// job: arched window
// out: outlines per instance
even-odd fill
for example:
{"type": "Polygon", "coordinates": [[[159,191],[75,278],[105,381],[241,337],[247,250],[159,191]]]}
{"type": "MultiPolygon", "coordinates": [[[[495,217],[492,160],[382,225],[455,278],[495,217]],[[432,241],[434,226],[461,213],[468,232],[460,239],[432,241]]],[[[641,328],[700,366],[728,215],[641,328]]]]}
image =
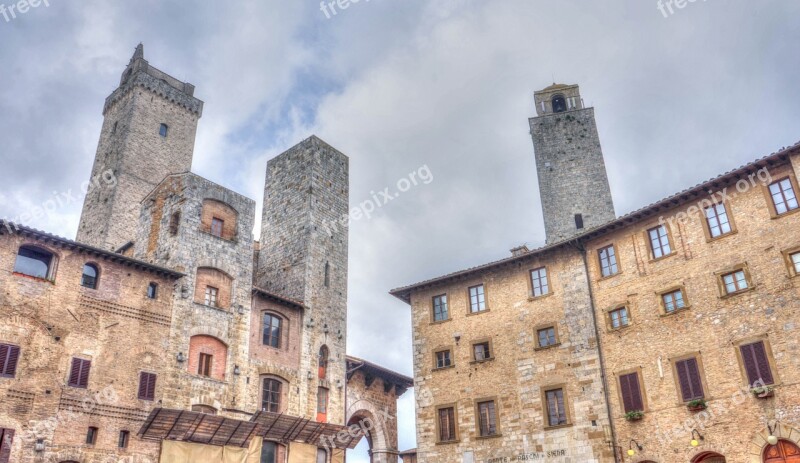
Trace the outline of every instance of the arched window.
{"type": "Polygon", "coordinates": [[[281,346],[281,337],[282,319],[276,315],[269,313],[263,313],[263,345],[279,349],[281,346]]]}
{"type": "Polygon", "coordinates": [[[54,277],[55,257],[51,252],[37,247],[29,246],[21,246],[18,252],[15,263],[14,272],[36,278],[52,280],[54,277]]]}
{"type": "Polygon", "coordinates": [[[220,340],[211,336],[205,335],[197,335],[190,338],[189,350],[188,369],[189,373],[202,377],[211,378],[217,380],[224,381],[226,373],[227,351],[227,346],[220,340]]]}
{"type": "Polygon", "coordinates": [[[195,287],[195,297],[194,302],[203,305],[227,310],[231,308],[231,293],[233,280],[229,275],[222,271],[214,268],[206,267],[197,268],[195,287]]]}
{"type": "Polygon", "coordinates": [[[200,229],[204,232],[225,240],[232,240],[236,238],[237,234],[237,226],[238,212],[232,207],[225,203],[215,199],[208,198],[203,200],[200,229]]]}
{"type": "Polygon", "coordinates": [[[567,106],[566,101],[564,96],[560,94],[553,96],[552,100],[552,104],[553,112],[556,113],[563,112],[567,110],[567,106]]]}
{"type": "Polygon", "coordinates": [[[262,384],[262,411],[277,413],[281,413],[282,384],[279,380],[272,378],[264,378],[262,384]]]}
{"type": "Polygon", "coordinates": [[[81,285],[87,288],[93,289],[97,288],[98,281],[99,271],[97,266],[93,264],[85,264],[83,268],[83,272],[81,281],[81,285]]]}
{"type": "Polygon", "coordinates": [[[317,463],[327,463],[327,454],[326,450],[322,449],[318,449],[317,454],[317,463]]]}
{"type": "Polygon", "coordinates": [[[319,379],[326,379],[327,375],[327,369],[329,358],[329,351],[327,347],[323,345],[320,349],[319,354],[319,364],[318,375],[319,379]]]}

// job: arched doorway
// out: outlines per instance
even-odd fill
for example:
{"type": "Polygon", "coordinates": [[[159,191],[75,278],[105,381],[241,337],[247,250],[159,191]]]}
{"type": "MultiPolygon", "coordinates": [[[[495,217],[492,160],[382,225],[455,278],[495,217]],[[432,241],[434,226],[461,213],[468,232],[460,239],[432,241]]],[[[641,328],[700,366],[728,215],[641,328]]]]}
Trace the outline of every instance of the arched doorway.
{"type": "Polygon", "coordinates": [[[791,442],[785,440],[781,440],[775,445],[766,447],[763,454],[763,463],[800,463],[800,447],[791,442]]]}
{"type": "Polygon", "coordinates": [[[712,452],[705,452],[700,454],[693,459],[692,458],[692,463],[726,463],[725,457],[719,454],[712,452]]]}
{"type": "MultiPolygon", "coordinates": [[[[348,455],[348,462],[352,459],[357,462],[362,462],[377,463],[373,457],[373,450],[375,449],[376,423],[372,414],[366,411],[362,411],[352,416],[348,422],[348,427],[352,425],[356,425],[364,429],[368,430],[363,440],[354,451],[355,455],[348,455]],[[365,449],[368,451],[366,456],[363,454],[365,449]]],[[[382,440],[378,434],[378,440],[382,440]]]]}

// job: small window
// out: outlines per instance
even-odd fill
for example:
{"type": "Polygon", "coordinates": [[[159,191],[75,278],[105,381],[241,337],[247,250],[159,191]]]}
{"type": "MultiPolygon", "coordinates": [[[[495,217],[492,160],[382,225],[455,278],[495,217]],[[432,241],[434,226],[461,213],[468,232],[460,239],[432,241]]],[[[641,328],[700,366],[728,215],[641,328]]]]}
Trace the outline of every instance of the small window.
{"type": "Polygon", "coordinates": [[[316,462],[319,463],[327,463],[328,459],[326,450],[322,449],[318,449],[317,452],[317,457],[316,462]]]}
{"type": "Polygon", "coordinates": [[[551,347],[558,344],[557,338],[556,331],[555,327],[549,327],[542,329],[538,330],[537,333],[538,347],[541,348],[551,347]]]}
{"type": "Polygon", "coordinates": [[[614,246],[610,245],[603,248],[598,251],[602,277],[606,277],[614,275],[618,273],[618,268],[617,259],[614,246]]]}
{"type": "Polygon", "coordinates": [[[475,361],[480,362],[492,359],[490,348],[490,344],[488,341],[486,342],[477,343],[473,345],[473,353],[475,361]]]}
{"type": "Polygon", "coordinates": [[[83,272],[81,282],[81,286],[91,289],[97,289],[98,276],[99,274],[97,266],[93,264],[85,264],[83,268],[83,272]]]}
{"type": "Polygon", "coordinates": [[[10,459],[11,449],[13,445],[13,441],[15,430],[6,428],[0,428],[0,463],[9,463],[10,459]]]}
{"type": "Polygon", "coordinates": [[[558,389],[550,390],[545,392],[548,414],[548,426],[559,426],[568,424],[564,394],[563,389],[558,389]]]}
{"type": "Polygon", "coordinates": [[[270,378],[264,378],[262,385],[262,411],[265,411],[275,413],[280,413],[281,404],[282,384],[280,381],[270,378]]]}
{"type": "Polygon", "coordinates": [[[211,286],[207,286],[205,292],[205,305],[213,307],[217,307],[218,295],[219,289],[211,286]]]}
{"type": "Polygon", "coordinates": [[[449,317],[447,303],[447,295],[440,295],[433,297],[433,314],[435,322],[447,320],[449,317]]]}
{"type": "Polygon", "coordinates": [[[765,344],[762,340],[758,342],[742,345],[739,348],[745,372],[747,376],[748,383],[751,387],[754,385],[773,385],[775,382],[765,344]]]}
{"type": "Polygon", "coordinates": [[[800,207],[790,178],[786,178],[770,185],[769,189],[775,209],[775,211],[779,216],[800,207]]]}
{"type": "Polygon", "coordinates": [[[728,234],[732,232],[732,228],[725,205],[722,202],[705,209],[706,220],[710,236],[714,238],[728,234]]]}
{"type": "Polygon", "coordinates": [[[497,435],[497,422],[495,402],[493,401],[487,401],[485,402],[481,402],[477,404],[478,412],[478,429],[481,437],[487,437],[497,435]]]}
{"type": "Polygon", "coordinates": [[[328,398],[329,393],[328,389],[320,387],[318,389],[317,412],[319,415],[327,414],[328,398]]]}
{"type": "Polygon", "coordinates": [[[14,272],[36,278],[45,279],[52,279],[52,269],[54,261],[54,257],[52,253],[38,248],[28,246],[24,246],[19,249],[14,268],[14,272]]]}
{"type": "Polygon", "coordinates": [[[567,110],[566,100],[564,96],[559,94],[552,97],[552,104],[553,112],[556,113],[563,112],[567,110]]]}
{"type": "Polygon", "coordinates": [[[263,334],[262,339],[263,345],[275,348],[281,348],[281,324],[282,320],[278,317],[269,313],[265,313],[263,317],[263,334]]]}
{"type": "Polygon", "coordinates": [[[15,376],[20,354],[20,347],[8,344],[0,344],[0,377],[9,378],[14,378],[15,376]]]}
{"type": "Polygon", "coordinates": [[[179,230],[181,218],[181,211],[177,211],[172,214],[170,218],[169,231],[171,236],[176,236],[179,230]]]}
{"type": "Polygon", "coordinates": [[[329,288],[330,284],[330,266],[329,262],[325,262],[324,273],[324,286],[329,288]]]}
{"type": "Polygon", "coordinates": [[[444,351],[439,351],[435,353],[436,361],[436,368],[446,368],[452,366],[451,351],[449,350],[442,350],[444,351]]]}
{"type": "Polygon", "coordinates": [[[620,389],[620,393],[622,397],[623,408],[625,413],[637,411],[644,411],[644,404],[642,391],[640,385],[639,374],[636,372],[619,376],[620,389]]]}
{"type": "Polygon", "coordinates": [[[748,289],[749,287],[746,274],[744,270],[737,270],[737,271],[723,275],[722,278],[726,294],[734,294],[748,289]]]}
{"type": "Polygon", "coordinates": [[[112,132],[112,134],[115,134],[117,131],[118,125],[118,121],[115,121],[113,125],[112,132]]]}
{"type": "Polygon", "coordinates": [[[222,237],[224,225],[224,220],[214,217],[212,219],[211,226],[210,230],[212,235],[219,237],[222,237]]]}
{"type": "Polygon", "coordinates": [[[155,390],[157,375],[152,373],[142,372],[140,374],[140,380],[138,392],[138,398],[141,400],[154,401],[155,394],[155,390]]]}
{"type": "Polygon", "coordinates": [[[168,125],[163,123],[161,125],[160,123],[159,133],[161,137],[167,137],[168,133],[168,125]]]}
{"type": "Polygon", "coordinates": [[[549,284],[548,279],[547,272],[546,268],[542,267],[531,271],[532,292],[534,297],[537,297],[549,294],[549,284]]]}
{"type": "Polygon", "coordinates": [[[158,288],[158,284],[152,282],[148,284],[147,293],[147,297],[150,299],[155,299],[157,298],[158,288]]]}
{"type": "Polygon", "coordinates": [[[445,407],[438,410],[438,418],[439,442],[449,442],[457,440],[456,433],[455,407],[445,407]]]}
{"type": "Polygon", "coordinates": [[[582,214],[575,214],[574,218],[575,220],[576,229],[580,230],[584,228],[584,222],[582,214]]]}
{"type": "Polygon", "coordinates": [[[609,319],[612,329],[617,329],[625,327],[629,325],[630,323],[628,308],[626,307],[620,307],[609,312],[609,319]]]}
{"type": "Polygon", "coordinates": [[[88,388],[88,380],[92,361],[78,358],[73,358],[68,382],[68,386],[78,388],[88,388]]]}
{"type": "Polygon", "coordinates": [[[120,431],[118,443],[118,447],[123,449],[128,447],[130,434],[128,430],[122,430],[124,431],[120,431]]]}
{"type": "Polygon", "coordinates": [[[211,377],[213,359],[213,355],[204,353],[200,353],[199,356],[198,371],[198,375],[206,377],[211,377]]]}
{"type": "Polygon", "coordinates": [[[473,287],[469,287],[470,308],[471,313],[478,313],[486,310],[485,296],[484,285],[481,284],[473,287]]]}
{"type": "Polygon", "coordinates": [[[323,345],[320,349],[318,356],[319,358],[319,362],[318,375],[319,379],[327,379],[327,370],[329,359],[329,349],[323,345]]]}
{"type": "Polygon", "coordinates": [[[672,252],[667,230],[666,226],[662,225],[648,230],[648,234],[652,253],[654,259],[658,259],[670,255],[672,252]]]}
{"type": "Polygon", "coordinates": [[[681,397],[684,402],[688,402],[699,399],[705,398],[698,362],[696,358],[690,358],[688,359],[675,362],[675,367],[677,375],[681,397]]]}
{"type": "Polygon", "coordinates": [[[663,294],[662,295],[662,300],[664,312],[668,314],[673,313],[677,311],[686,307],[683,291],[680,289],[663,294]]]}
{"type": "Polygon", "coordinates": [[[96,427],[89,427],[87,433],[86,440],[86,444],[89,445],[95,445],[96,443],[98,432],[98,428],[96,427]]]}
{"type": "Polygon", "coordinates": [[[795,274],[800,274],[800,252],[796,252],[789,255],[792,264],[794,268],[795,274]]]}

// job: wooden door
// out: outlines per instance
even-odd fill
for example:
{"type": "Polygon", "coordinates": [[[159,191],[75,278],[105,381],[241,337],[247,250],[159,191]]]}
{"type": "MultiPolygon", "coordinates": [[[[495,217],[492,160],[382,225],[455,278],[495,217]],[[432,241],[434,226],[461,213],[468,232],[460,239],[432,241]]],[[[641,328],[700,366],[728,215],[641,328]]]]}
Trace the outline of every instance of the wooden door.
{"type": "Polygon", "coordinates": [[[778,442],[778,444],[774,446],[769,446],[765,449],[763,459],[764,463],[800,463],[800,447],[788,441],[783,440],[778,442]]]}

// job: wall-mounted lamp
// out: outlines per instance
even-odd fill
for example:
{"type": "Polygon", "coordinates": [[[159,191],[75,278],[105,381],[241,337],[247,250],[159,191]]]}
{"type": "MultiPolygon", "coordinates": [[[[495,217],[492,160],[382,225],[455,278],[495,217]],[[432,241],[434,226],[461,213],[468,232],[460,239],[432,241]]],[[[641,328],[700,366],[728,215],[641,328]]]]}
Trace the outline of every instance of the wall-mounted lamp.
{"type": "Polygon", "coordinates": [[[636,454],[636,450],[640,451],[640,453],[643,449],[643,448],[638,442],[632,439],[631,439],[629,443],[629,449],[626,453],[630,456],[634,456],[636,454]],[[635,450],[634,448],[635,445],[635,450]]]}
{"type": "Polygon", "coordinates": [[[43,439],[37,439],[34,446],[34,450],[37,452],[42,452],[45,450],[45,446],[44,441],[43,439]]]}
{"type": "Polygon", "coordinates": [[[240,375],[241,373],[240,367],[237,365],[235,365],[233,372],[234,375],[240,375]]]}
{"type": "Polygon", "coordinates": [[[245,309],[243,305],[239,305],[238,308],[238,314],[240,315],[244,315],[245,313],[245,309]]]}
{"type": "Polygon", "coordinates": [[[775,426],[768,424],[769,436],[767,437],[767,441],[769,445],[773,446],[777,445],[779,440],[777,436],[775,436],[775,431],[777,428],[778,424],[776,421],[775,426]]]}
{"type": "Polygon", "coordinates": [[[307,372],[307,378],[309,381],[313,379],[313,375],[311,371],[307,372]]]}
{"type": "Polygon", "coordinates": [[[461,338],[461,333],[456,333],[453,335],[456,345],[458,345],[461,338]]]}
{"type": "Polygon", "coordinates": [[[337,379],[336,384],[337,388],[341,389],[343,388],[343,384],[341,379],[337,379]]]}
{"type": "Polygon", "coordinates": [[[185,357],[183,353],[181,352],[179,352],[176,357],[177,362],[181,363],[185,362],[185,357]]]}
{"type": "Polygon", "coordinates": [[[692,429],[692,439],[690,443],[692,447],[698,447],[700,444],[700,442],[705,440],[704,436],[701,434],[696,429],[692,429]]]}

